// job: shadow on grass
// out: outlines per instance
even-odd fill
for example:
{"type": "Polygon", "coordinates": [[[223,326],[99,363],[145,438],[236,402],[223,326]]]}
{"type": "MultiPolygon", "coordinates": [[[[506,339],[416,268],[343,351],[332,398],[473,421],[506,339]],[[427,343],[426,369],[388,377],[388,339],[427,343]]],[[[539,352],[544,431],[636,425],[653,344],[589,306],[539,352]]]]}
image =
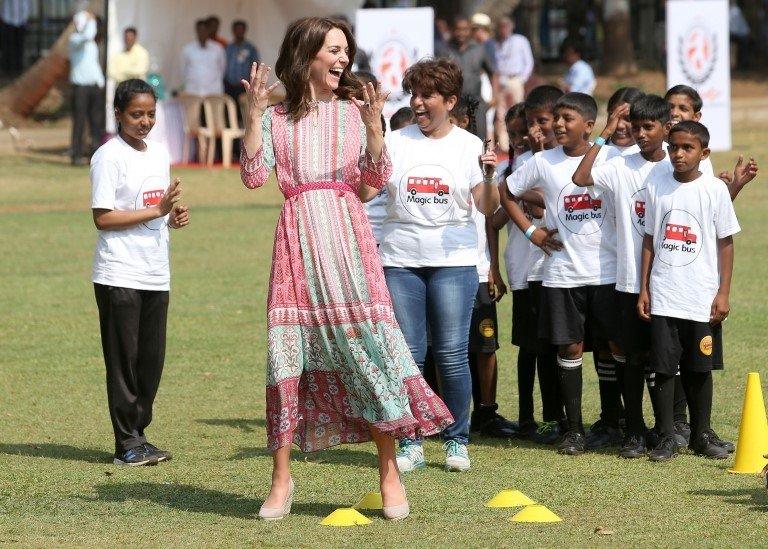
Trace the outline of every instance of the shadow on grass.
{"type": "Polygon", "coordinates": [[[764,488],[738,488],[734,489],[711,490],[707,489],[688,491],[693,495],[722,498],[725,503],[745,505],[750,506],[750,510],[764,512],[768,511],[768,494],[764,488]]]}
{"type": "Polygon", "coordinates": [[[46,443],[29,443],[27,444],[0,444],[0,454],[17,455],[77,461],[81,461],[91,463],[111,463],[113,455],[107,452],[101,450],[85,448],[80,448],[69,445],[46,443]]]}
{"type": "MultiPolygon", "coordinates": [[[[78,496],[83,500],[109,503],[135,501],[148,501],[174,509],[196,513],[207,513],[236,518],[255,518],[263,501],[241,495],[184,484],[168,484],[144,482],[128,483],[105,483],[94,486],[96,497],[78,496]]],[[[328,503],[296,503],[292,507],[292,514],[325,517],[337,507],[328,503]]]]}
{"type": "MultiPolygon", "coordinates": [[[[362,467],[378,468],[376,455],[373,453],[340,447],[306,454],[294,449],[292,453],[292,459],[295,461],[304,461],[309,463],[324,464],[331,464],[362,467]]],[[[261,457],[272,457],[271,451],[264,447],[243,447],[228,459],[233,460],[239,460],[256,458],[261,457]]]]}
{"type": "Polygon", "coordinates": [[[266,427],[266,420],[260,418],[256,419],[238,418],[233,418],[229,419],[223,418],[212,418],[210,419],[198,419],[197,422],[213,426],[224,426],[238,429],[244,432],[249,433],[255,431],[254,427],[266,427]]]}

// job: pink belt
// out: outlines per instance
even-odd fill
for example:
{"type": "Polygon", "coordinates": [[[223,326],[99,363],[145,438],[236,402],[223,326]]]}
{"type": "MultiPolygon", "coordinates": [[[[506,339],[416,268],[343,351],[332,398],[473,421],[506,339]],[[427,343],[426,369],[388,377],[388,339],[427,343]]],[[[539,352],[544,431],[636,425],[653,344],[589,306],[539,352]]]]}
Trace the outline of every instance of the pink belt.
{"type": "Polygon", "coordinates": [[[350,185],[342,182],[328,181],[322,181],[302,184],[288,189],[283,192],[286,199],[294,197],[306,191],[323,190],[335,190],[343,192],[349,192],[357,194],[357,191],[350,185]]]}

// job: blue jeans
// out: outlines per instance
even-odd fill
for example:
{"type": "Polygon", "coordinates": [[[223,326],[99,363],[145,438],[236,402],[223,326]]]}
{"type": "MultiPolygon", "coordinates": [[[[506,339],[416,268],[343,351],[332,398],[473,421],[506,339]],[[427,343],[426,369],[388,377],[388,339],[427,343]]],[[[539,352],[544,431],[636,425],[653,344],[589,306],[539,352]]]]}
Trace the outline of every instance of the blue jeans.
{"type": "Polygon", "coordinates": [[[431,335],[431,344],[444,402],[456,421],[441,433],[443,440],[454,440],[465,445],[469,439],[469,410],[472,392],[471,377],[468,362],[468,341],[473,305],[478,286],[478,274],[475,266],[463,267],[435,267],[415,268],[385,267],[384,272],[397,320],[416,363],[422,371],[427,348],[427,322],[431,335]]]}

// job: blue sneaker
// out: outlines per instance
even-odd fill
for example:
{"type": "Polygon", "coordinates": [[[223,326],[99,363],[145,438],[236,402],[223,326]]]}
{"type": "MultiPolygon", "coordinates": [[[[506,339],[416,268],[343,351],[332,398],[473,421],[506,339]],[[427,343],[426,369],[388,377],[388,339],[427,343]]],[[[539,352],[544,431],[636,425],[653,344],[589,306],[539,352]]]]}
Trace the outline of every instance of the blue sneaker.
{"type": "Polygon", "coordinates": [[[444,448],[446,453],[445,468],[446,471],[461,472],[469,470],[471,465],[468,453],[467,446],[454,440],[449,440],[444,443],[444,448]]]}
{"type": "Polygon", "coordinates": [[[397,465],[400,473],[406,473],[426,467],[423,448],[421,445],[410,439],[401,439],[399,442],[399,447],[396,454],[397,465]]]}
{"type": "Polygon", "coordinates": [[[113,462],[115,465],[132,466],[147,466],[156,465],[158,461],[157,457],[145,449],[144,444],[130,449],[120,454],[115,454],[113,462]]]}

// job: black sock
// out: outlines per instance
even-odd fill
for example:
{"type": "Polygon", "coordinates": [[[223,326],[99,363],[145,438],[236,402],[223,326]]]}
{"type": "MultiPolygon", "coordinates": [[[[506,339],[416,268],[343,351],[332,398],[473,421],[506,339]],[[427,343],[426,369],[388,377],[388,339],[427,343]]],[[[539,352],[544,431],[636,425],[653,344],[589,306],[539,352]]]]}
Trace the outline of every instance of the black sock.
{"type": "Polygon", "coordinates": [[[468,363],[471,376],[472,390],[473,410],[477,411],[480,409],[482,401],[480,391],[480,385],[477,364],[477,357],[475,353],[469,351],[468,356],[468,363]]]}
{"type": "Polygon", "coordinates": [[[536,354],[519,348],[517,366],[519,402],[519,424],[534,423],[534,406],[533,395],[536,371],[536,354]]]}
{"type": "Polygon", "coordinates": [[[657,395],[654,389],[655,385],[655,378],[656,374],[652,371],[648,362],[645,362],[644,367],[646,383],[650,399],[653,412],[654,418],[658,418],[658,410],[657,395]]]}
{"type": "Polygon", "coordinates": [[[711,413],[713,397],[713,381],[711,372],[683,372],[680,377],[685,390],[689,405],[691,424],[691,440],[694,440],[705,431],[711,429],[711,413]]]}
{"type": "Polygon", "coordinates": [[[558,421],[564,420],[563,406],[561,401],[558,374],[557,355],[555,351],[537,354],[537,370],[542,402],[542,417],[545,422],[558,421]]]}
{"type": "Polygon", "coordinates": [[[617,381],[616,370],[616,363],[613,357],[602,359],[594,352],[595,364],[599,382],[600,403],[601,411],[600,416],[602,421],[607,424],[613,426],[618,426],[622,413],[620,388],[617,381]]]}
{"type": "Polygon", "coordinates": [[[626,406],[624,394],[624,379],[626,364],[626,356],[612,354],[612,357],[616,365],[616,375],[619,398],[618,402],[619,412],[619,418],[625,418],[625,408],[626,406]]]}
{"type": "Polygon", "coordinates": [[[567,431],[577,431],[583,433],[582,412],[581,408],[582,394],[582,369],[583,359],[580,357],[576,359],[567,359],[558,356],[557,360],[559,373],[561,395],[565,406],[567,427],[567,431]]]}
{"type": "Polygon", "coordinates": [[[662,436],[674,435],[674,394],[675,376],[670,376],[656,373],[655,378],[655,383],[652,391],[656,396],[657,407],[656,416],[656,425],[662,436]]]}
{"type": "Polygon", "coordinates": [[[686,394],[682,382],[680,372],[675,377],[674,400],[674,419],[675,423],[687,423],[687,405],[686,394]]]}
{"type": "Polygon", "coordinates": [[[624,382],[624,388],[623,392],[624,396],[626,424],[628,433],[644,436],[646,429],[643,417],[643,397],[645,381],[645,366],[644,362],[631,356],[625,365],[624,382]]]}

